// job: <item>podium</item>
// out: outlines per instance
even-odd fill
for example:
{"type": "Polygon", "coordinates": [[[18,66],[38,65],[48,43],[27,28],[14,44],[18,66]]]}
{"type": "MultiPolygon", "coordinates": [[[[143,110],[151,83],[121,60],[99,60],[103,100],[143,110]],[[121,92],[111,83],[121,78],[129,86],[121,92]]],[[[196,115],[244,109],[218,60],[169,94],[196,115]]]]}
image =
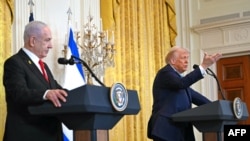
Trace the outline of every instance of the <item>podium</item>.
{"type": "MultiPolygon", "coordinates": [[[[48,101],[41,105],[35,106],[30,106],[29,109],[30,113],[34,115],[42,115],[55,116],[66,125],[69,129],[74,130],[90,130],[94,133],[98,129],[102,129],[107,130],[112,129],[121,118],[125,115],[136,115],[140,110],[140,106],[138,96],[136,90],[127,90],[128,96],[128,100],[127,107],[122,111],[118,111],[114,109],[111,103],[110,96],[110,88],[106,87],[91,85],[85,85],[78,88],[72,90],[68,92],[67,102],[62,103],[62,107],[58,108],[54,107],[52,103],[48,101]]],[[[95,133],[91,137],[91,141],[96,141],[95,133]]]]}
{"type": "Polygon", "coordinates": [[[224,129],[224,125],[232,125],[236,124],[241,120],[245,120],[249,117],[248,112],[245,102],[242,102],[242,114],[241,118],[238,119],[234,114],[233,107],[233,102],[225,100],[218,100],[211,103],[202,105],[185,111],[174,114],[172,116],[173,121],[178,122],[190,122],[201,132],[216,132],[217,134],[217,141],[221,141],[221,133],[222,133],[224,129]]]}

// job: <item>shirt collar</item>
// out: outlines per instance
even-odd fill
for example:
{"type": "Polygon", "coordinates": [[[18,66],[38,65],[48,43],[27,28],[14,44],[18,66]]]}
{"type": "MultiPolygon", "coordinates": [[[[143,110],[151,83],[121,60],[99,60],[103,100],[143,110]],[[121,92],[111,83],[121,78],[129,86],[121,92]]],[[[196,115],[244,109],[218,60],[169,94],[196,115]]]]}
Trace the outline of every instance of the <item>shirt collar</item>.
{"type": "Polygon", "coordinates": [[[179,73],[170,63],[170,65],[176,73],[180,75],[182,77],[184,77],[184,73],[179,73]]]}
{"type": "Polygon", "coordinates": [[[29,57],[35,64],[38,68],[40,68],[39,65],[38,61],[39,63],[39,59],[34,53],[27,49],[23,47],[22,49],[29,57]]]}

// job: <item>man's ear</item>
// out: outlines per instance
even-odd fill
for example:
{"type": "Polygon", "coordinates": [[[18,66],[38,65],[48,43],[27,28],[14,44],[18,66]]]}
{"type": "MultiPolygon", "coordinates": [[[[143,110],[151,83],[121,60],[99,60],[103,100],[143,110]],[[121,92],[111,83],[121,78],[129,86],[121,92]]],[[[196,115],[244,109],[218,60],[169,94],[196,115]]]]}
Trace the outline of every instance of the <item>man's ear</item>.
{"type": "Polygon", "coordinates": [[[29,38],[29,43],[31,47],[35,46],[35,43],[36,41],[34,36],[33,36],[29,38]]]}
{"type": "Polygon", "coordinates": [[[170,60],[171,64],[175,64],[176,62],[177,61],[173,58],[171,59],[170,60]]]}

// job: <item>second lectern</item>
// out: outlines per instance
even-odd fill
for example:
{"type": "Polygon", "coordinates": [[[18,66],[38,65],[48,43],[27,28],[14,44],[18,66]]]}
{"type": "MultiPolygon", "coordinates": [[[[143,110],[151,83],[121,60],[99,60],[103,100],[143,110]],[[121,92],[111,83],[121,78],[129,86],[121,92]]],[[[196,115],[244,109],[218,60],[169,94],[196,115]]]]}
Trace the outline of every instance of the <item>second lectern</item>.
{"type": "Polygon", "coordinates": [[[234,104],[236,103],[231,101],[225,100],[218,100],[211,103],[202,105],[182,112],[177,113],[172,116],[173,121],[178,122],[191,122],[199,131],[203,133],[208,132],[213,132],[217,133],[217,141],[221,141],[221,134],[219,133],[222,133],[224,129],[224,125],[233,125],[242,120],[246,120],[248,117],[248,111],[245,103],[239,101],[240,103],[239,104],[241,105],[234,104]],[[241,114],[240,117],[236,117],[239,112],[241,114]],[[239,111],[235,110],[235,108],[240,108],[239,111]]]}
{"type": "Polygon", "coordinates": [[[125,115],[136,115],[140,110],[140,106],[138,96],[136,90],[127,90],[127,101],[126,108],[121,111],[116,110],[113,105],[110,94],[111,88],[99,86],[91,85],[85,85],[78,88],[72,90],[68,92],[67,102],[63,103],[61,108],[57,108],[53,106],[51,102],[46,102],[42,105],[29,107],[29,111],[34,115],[44,115],[55,116],[63,122],[69,129],[76,130],[90,130],[94,131],[100,129],[107,130],[112,129],[121,118],[125,115]]]}

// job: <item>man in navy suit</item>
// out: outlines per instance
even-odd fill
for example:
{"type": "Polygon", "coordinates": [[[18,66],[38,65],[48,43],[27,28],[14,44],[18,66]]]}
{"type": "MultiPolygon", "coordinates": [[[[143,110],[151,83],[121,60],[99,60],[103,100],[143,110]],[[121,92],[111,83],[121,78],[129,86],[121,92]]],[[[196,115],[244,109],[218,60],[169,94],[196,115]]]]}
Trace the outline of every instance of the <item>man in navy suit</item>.
{"type": "Polygon", "coordinates": [[[4,66],[3,83],[5,87],[5,92],[7,107],[7,115],[6,120],[4,137],[3,141],[62,141],[62,133],[61,122],[54,117],[46,116],[35,116],[30,114],[27,107],[41,104],[47,101],[52,102],[55,107],[61,107],[61,102],[66,102],[67,91],[63,90],[62,88],[53,77],[51,72],[46,64],[44,64],[45,70],[45,74],[48,79],[47,81],[42,74],[42,70],[38,62],[48,55],[49,49],[53,48],[52,47],[51,38],[52,40],[50,28],[44,23],[39,21],[32,21],[25,26],[24,37],[24,47],[19,50],[19,52],[9,58],[5,61],[4,66]]]}
{"type": "Polygon", "coordinates": [[[166,61],[167,65],[160,69],[157,74],[154,81],[153,86],[153,105],[152,114],[148,123],[148,137],[156,141],[195,141],[193,130],[191,123],[177,123],[173,122],[171,118],[172,114],[174,114],[191,108],[192,103],[198,106],[204,104],[211,102],[210,100],[203,96],[199,93],[191,88],[189,87],[199,80],[203,78],[206,73],[206,69],[217,61],[222,55],[218,53],[211,55],[205,53],[201,65],[191,72],[184,76],[183,77],[183,73],[187,70],[189,61],[189,57],[190,53],[187,49],[180,47],[176,46],[172,47],[166,57],[166,61]]]}

